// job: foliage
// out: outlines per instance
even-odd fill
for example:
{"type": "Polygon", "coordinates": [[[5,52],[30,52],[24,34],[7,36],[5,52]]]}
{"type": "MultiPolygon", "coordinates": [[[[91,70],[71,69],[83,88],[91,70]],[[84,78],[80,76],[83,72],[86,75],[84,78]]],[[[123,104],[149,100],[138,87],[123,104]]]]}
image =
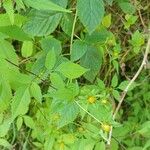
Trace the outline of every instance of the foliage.
{"type": "Polygon", "coordinates": [[[1,7],[0,10],[0,149],[14,149],[59,150],[103,150],[107,149],[116,150],[124,149],[131,150],[148,150],[150,147],[150,106],[149,104],[150,100],[149,69],[149,63],[145,66],[146,68],[135,82],[131,86],[115,120],[113,118],[113,113],[122,96],[122,93],[139,67],[141,62],[147,39],[147,34],[144,28],[149,25],[149,3],[145,0],[141,1],[117,0],[4,0],[0,2],[1,7]],[[113,129],[111,143],[108,147],[108,137],[112,125],[113,129]]]}

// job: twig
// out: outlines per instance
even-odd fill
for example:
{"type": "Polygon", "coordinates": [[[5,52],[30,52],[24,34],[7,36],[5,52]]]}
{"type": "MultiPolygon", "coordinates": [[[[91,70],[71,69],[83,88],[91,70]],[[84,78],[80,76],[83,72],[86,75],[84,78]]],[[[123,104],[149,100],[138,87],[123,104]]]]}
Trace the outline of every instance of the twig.
{"type": "MultiPolygon", "coordinates": [[[[137,7],[138,12],[141,22],[141,23],[145,30],[146,26],[143,19],[140,9],[137,7]]],[[[135,5],[138,3],[136,2],[138,1],[134,0],[135,5]]]]}
{"type": "MultiPolygon", "coordinates": [[[[42,79],[41,78],[40,76],[28,70],[24,69],[24,71],[38,78],[44,83],[48,82],[42,79]]],[[[12,65],[20,69],[21,71],[21,68],[16,64],[7,59],[4,59],[12,65]]],[[[57,90],[54,86],[50,84],[49,86],[57,90]]]]}
{"type": "MultiPolygon", "coordinates": [[[[115,120],[117,114],[121,106],[122,102],[123,102],[126,95],[130,87],[137,78],[141,72],[143,68],[146,64],[148,54],[150,50],[150,37],[149,37],[146,48],[142,63],[141,64],[138,70],[127,86],[123,92],[120,100],[113,115],[113,120],[115,120]]],[[[110,145],[112,134],[112,126],[111,129],[109,133],[109,136],[107,144],[110,145]]]]}
{"type": "MultiPolygon", "coordinates": [[[[41,80],[43,82],[45,82],[45,80],[41,79],[40,76],[39,76],[36,74],[30,71],[25,69],[24,71],[35,76],[41,80]]],[[[14,63],[7,59],[5,59],[5,60],[14,66],[20,69],[20,67],[14,63]]]]}

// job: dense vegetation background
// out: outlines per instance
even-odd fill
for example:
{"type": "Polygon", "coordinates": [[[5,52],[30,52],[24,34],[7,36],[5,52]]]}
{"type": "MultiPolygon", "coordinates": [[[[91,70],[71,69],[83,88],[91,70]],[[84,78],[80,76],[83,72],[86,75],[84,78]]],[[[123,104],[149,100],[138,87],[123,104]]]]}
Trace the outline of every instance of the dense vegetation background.
{"type": "Polygon", "coordinates": [[[150,21],[150,0],[42,0],[1,0],[0,15],[0,149],[21,150],[103,150],[107,149],[114,150],[150,150],[150,144],[150,65],[148,59],[148,55],[150,48],[149,31],[150,21]]]}

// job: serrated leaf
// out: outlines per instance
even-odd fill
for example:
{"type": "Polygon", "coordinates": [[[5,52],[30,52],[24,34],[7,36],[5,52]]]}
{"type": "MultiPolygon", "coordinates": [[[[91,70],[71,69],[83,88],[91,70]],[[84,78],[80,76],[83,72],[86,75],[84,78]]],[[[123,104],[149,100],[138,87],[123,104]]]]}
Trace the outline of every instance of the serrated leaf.
{"type": "Polygon", "coordinates": [[[43,1],[39,0],[33,0],[35,1],[31,0],[24,0],[25,3],[31,7],[32,7],[38,10],[50,10],[62,12],[70,12],[68,13],[72,12],[68,10],[52,2],[48,0],[41,0],[43,1]]]}
{"type": "Polygon", "coordinates": [[[33,129],[35,128],[35,124],[32,118],[28,116],[23,116],[25,125],[30,128],[33,129]]]}
{"type": "Polygon", "coordinates": [[[28,110],[30,102],[31,101],[30,96],[29,89],[26,87],[22,87],[20,88],[16,91],[15,95],[12,100],[11,109],[12,115],[12,119],[15,119],[17,116],[26,114],[28,110]]]}
{"type": "Polygon", "coordinates": [[[102,62],[102,55],[100,51],[94,47],[90,46],[89,46],[87,51],[81,59],[80,64],[82,66],[89,69],[89,71],[84,74],[84,77],[91,82],[94,80],[100,69],[102,62]]]}
{"type": "Polygon", "coordinates": [[[87,29],[89,33],[92,33],[101,22],[104,15],[104,5],[102,0],[78,0],[77,3],[77,7],[78,15],[80,19],[83,24],[87,29]]]}
{"type": "Polygon", "coordinates": [[[70,62],[65,62],[61,64],[56,68],[58,69],[55,69],[64,75],[64,76],[70,79],[74,79],[79,77],[84,74],[87,70],[88,69],[84,69],[86,68],[80,66],[80,65],[70,62]]]}
{"type": "Polygon", "coordinates": [[[33,45],[32,41],[24,41],[22,47],[21,52],[22,56],[26,58],[31,56],[33,52],[33,45]]]}
{"type": "Polygon", "coordinates": [[[78,106],[74,103],[69,103],[65,105],[59,112],[60,112],[60,117],[61,115],[59,123],[58,124],[58,128],[60,128],[74,121],[77,116],[79,112],[78,106]]]}
{"type": "Polygon", "coordinates": [[[54,50],[50,50],[47,54],[46,56],[45,63],[45,67],[49,70],[53,69],[54,66],[56,62],[56,55],[54,50]]]}
{"type": "Polygon", "coordinates": [[[40,86],[35,82],[33,82],[30,87],[30,91],[31,95],[32,96],[40,103],[42,103],[42,95],[40,86]]]}
{"type": "Polygon", "coordinates": [[[78,60],[79,59],[84,55],[87,50],[88,47],[86,43],[82,41],[78,40],[76,40],[73,44],[71,52],[71,60],[74,61],[78,60]]]}
{"type": "Polygon", "coordinates": [[[33,10],[32,12],[33,14],[26,23],[23,27],[23,29],[26,33],[31,35],[34,36],[45,36],[50,34],[55,30],[59,23],[62,16],[62,14],[60,13],[52,13],[45,11],[39,11],[33,10]]]}

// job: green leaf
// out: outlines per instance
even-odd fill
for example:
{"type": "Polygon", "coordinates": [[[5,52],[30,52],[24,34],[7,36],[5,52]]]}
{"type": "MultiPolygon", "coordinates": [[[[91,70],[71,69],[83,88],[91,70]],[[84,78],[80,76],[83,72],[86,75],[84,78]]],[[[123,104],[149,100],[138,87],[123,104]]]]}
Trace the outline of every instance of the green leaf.
{"type": "Polygon", "coordinates": [[[23,27],[23,29],[26,33],[31,35],[34,36],[45,36],[50,34],[55,30],[59,23],[62,16],[62,14],[60,13],[52,13],[45,11],[40,11],[32,10],[32,15],[23,27]]]}
{"type": "Polygon", "coordinates": [[[116,74],[115,74],[112,79],[111,84],[112,87],[116,87],[118,84],[118,78],[116,74]]]}
{"type": "MultiPolygon", "coordinates": [[[[22,24],[26,21],[26,17],[19,14],[14,14],[14,24],[13,25],[15,25],[21,27],[22,24]]],[[[12,24],[10,21],[9,16],[6,14],[0,14],[0,26],[8,26],[12,25],[12,24]]]]}
{"type": "MultiPolygon", "coordinates": [[[[55,140],[54,136],[49,136],[51,137],[46,137],[46,139],[44,145],[44,150],[53,150],[53,146],[55,142],[55,140]]],[[[42,146],[41,149],[43,146],[42,144],[42,146]]]]}
{"type": "Polygon", "coordinates": [[[98,143],[97,143],[94,150],[105,150],[106,149],[105,144],[104,142],[100,142],[98,143]]]}
{"type": "Polygon", "coordinates": [[[56,55],[54,50],[50,50],[47,54],[46,56],[45,63],[45,67],[49,70],[53,69],[54,66],[56,62],[56,55]]]}
{"type": "Polygon", "coordinates": [[[23,123],[23,118],[22,117],[18,117],[17,120],[16,124],[18,132],[20,130],[23,123]]]}
{"type": "Polygon", "coordinates": [[[87,50],[88,47],[86,43],[82,41],[78,40],[76,40],[73,44],[71,52],[71,60],[74,61],[78,60],[79,59],[84,55],[87,50]]]}
{"type": "Polygon", "coordinates": [[[8,15],[10,19],[11,24],[13,25],[14,23],[14,15],[13,2],[12,0],[5,0],[3,3],[3,7],[5,8],[6,12],[8,15]]]}
{"type": "Polygon", "coordinates": [[[60,54],[62,50],[61,43],[60,41],[50,36],[48,37],[43,38],[41,41],[40,41],[42,49],[47,53],[51,50],[54,50],[57,56],[58,55],[60,54]]]}
{"type": "Polygon", "coordinates": [[[112,4],[114,0],[105,0],[108,4],[108,5],[112,6],[112,4]]]}
{"type": "Polygon", "coordinates": [[[19,8],[19,10],[23,9],[21,10],[25,10],[25,6],[23,2],[23,0],[15,0],[17,6],[16,6],[18,11],[19,8]]]}
{"type": "Polygon", "coordinates": [[[17,26],[13,25],[14,26],[1,26],[0,28],[0,32],[2,32],[2,33],[7,35],[11,38],[19,41],[26,41],[31,40],[29,36],[25,33],[24,32],[22,29],[17,26]]]}
{"type": "Polygon", "coordinates": [[[26,58],[31,56],[33,52],[33,45],[32,41],[24,41],[22,47],[21,52],[22,56],[26,58]]]}
{"type": "Polygon", "coordinates": [[[103,26],[107,28],[110,27],[111,23],[111,14],[109,14],[103,18],[102,22],[103,26]]]}
{"type": "Polygon", "coordinates": [[[90,34],[92,33],[101,22],[104,15],[104,5],[102,0],[78,0],[77,3],[77,7],[78,15],[80,19],[83,24],[87,29],[90,34]]]}
{"type": "Polygon", "coordinates": [[[66,12],[70,13],[71,11],[68,10],[52,2],[48,0],[42,0],[42,3],[41,0],[33,0],[35,1],[31,0],[24,0],[25,3],[31,7],[32,7],[38,10],[49,10],[62,12],[66,12]]]}
{"type": "Polygon", "coordinates": [[[35,128],[35,124],[32,118],[28,116],[23,116],[25,125],[30,128],[33,129],[35,128]]]}
{"type": "Polygon", "coordinates": [[[70,62],[65,62],[61,64],[56,68],[58,69],[55,69],[64,75],[64,76],[70,79],[74,79],[79,77],[84,74],[87,70],[88,69],[84,69],[86,68],[80,66],[80,65],[70,62]]]}
{"type": "Polygon", "coordinates": [[[4,112],[3,111],[8,109],[10,101],[12,97],[12,93],[10,85],[8,81],[8,80],[5,75],[0,74],[0,112],[4,112]]]}
{"type": "Polygon", "coordinates": [[[81,59],[80,64],[82,66],[86,68],[90,69],[84,76],[85,78],[91,82],[94,80],[100,69],[102,62],[102,55],[100,51],[101,50],[96,49],[95,47],[89,46],[88,45],[88,49],[87,51],[81,59]]]}
{"type": "Polygon", "coordinates": [[[68,88],[62,88],[58,89],[54,94],[53,92],[53,96],[54,98],[66,101],[72,101],[74,98],[74,94],[72,90],[68,88]]]}
{"type": "Polygon", "coordinates": [[[20,88],[16,91],[15,95],[12,100],[11,109],[12,115],[12,119],[15,119],[17,116],[26,114],[28,110],[30,102],[31,101],[30,96],[29,89],[26,87],[22,87],[20,88]]]}
{"type": "Polygon", "coordinates": [[[72,14],[64,14],[61,21],[61,27],[64,32],[68,35],[71,36],[73,24],[73,19],[74,21],[73,16],[72,14]]]}
{"type": "Polygon", "coordinates": [[[9,118],[5,120],[4,121],[1,125],[0,123],[0,137],[2,137],[6,136],[8,132],[12,122],[13,121],[9,118]]]}
{"type": "Polygon", "coordinates": [[[133,4],[129,2],[119,2],[119,5],[123,12],[127,14],[131,14],[135,13],[136,10],[133,4]]]}
{"type": "Polygon", "coordinates": [[[87,42],[87,43],[92,45],[97,44],[105,44],[106,40],[110,37],[111,37],[111,33],[106,30],[106,28],[102,28],[100,31],[96,31],[91,34],[86,34],[85,38],[85,42],[87,42]]]}
{"type": "MultiPolygon", "coordinates": [[[[125,89],[129,83],[131,81],[124,81],[122,82],[121,82],[119,86],[117,88],[121,90],[125,90],[125,89]]],[[[136,83],[132,83],[132,84],[128,90],[129,91],[133,89],[137,86],[136,83]]]]}
{"type": "Polygon", "coordinates": [[[136,31],[132,34],[132,38],[129,42],[132,44],[134,52],[137,53],[139,52],[141,47],[144,43],[144,37],[142,33],[141,34],[138,30],[136,31]]]}
{"type": "MultiPolygon", "coordinates": [[[[15,54],[15,49],[13,47],[9,42],[4,40],[0,40],[0,58],[3,59],[7,59],[12,62],[16,64],[17,66],[18,64],[18,57],[16,53],[15,54]]],[[[10,63],[11,67],[14,67],[11,65],[10,63]]]]}
{"type": "Polygon", "coordinates": [[[120,96],[119,92],[117,90],[113,90],[112,93],[115,99],[119,101],[121,97],[120,96]]]}
{"type": "Polygon", "coordinates": [[[31,96],[32,96],[40,103],[42,103],[42,95],[40,86],[35,82],[33,82],[30,87],[30,92],[31,96]]]}
{"type": "Polygon", "coordinates": [[[12,149],[12,145],[5,139],[0,138],[0,146],[2,146],[9,149],[12,149]]]}
{"type": "Polygon", "coordinates": [[[88,139],[82,139],[80,142],[79,146],[79,150],[93,150],[94,148],[95,143],[97,142],[90,138],[88,139]]]}
{"type": "Polygon", "coordinates": [[[61,76],[57,73],[52,73],[51,75],[50,73],[50,78],[52,85],[58,89],[60,88],[64,88],[65,86],[65,84],[61,76]]]}
{"type": "Polygon", "coordinates": [[[149,133],[150,127],[150,121],[148,121],[144,122],[141,126],[139,131],[138,129],[138,133],[139,133],[144,137],[150,137],[150,131],[149,133]]]}
{"type": "Polygon", "coordinates": [[[58,128],[60,128],[74,121],[77,116],[79,112],[78,106],[74,103],[67,103],[69,104],[65,104],[65,106],[59,111],[60,113],[60,117],[61,115],[59,123],[58,124],[58,128]]]}

